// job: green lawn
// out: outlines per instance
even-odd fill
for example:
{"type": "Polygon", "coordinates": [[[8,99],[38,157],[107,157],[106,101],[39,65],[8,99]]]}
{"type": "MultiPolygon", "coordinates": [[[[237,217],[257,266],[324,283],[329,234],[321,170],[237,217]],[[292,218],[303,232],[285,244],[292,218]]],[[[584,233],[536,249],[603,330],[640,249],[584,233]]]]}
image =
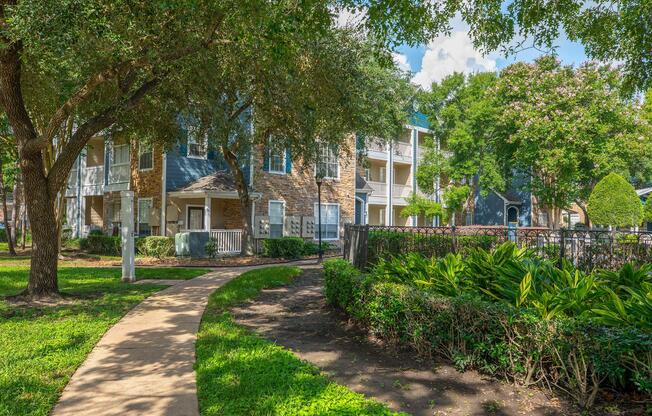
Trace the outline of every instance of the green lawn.
{"type": "Polygon", "coordinates": [[[203,318],[196,345],[197,361],[196,366],[199,401],[202,415],[394,415],[384,405],[368,399],[330,380],[316,367],[299,359],[286,349],[264,339],[236,324],[226,309],[256,295],[262,288],[275,287],[289,283],[301,271],[295,267],[271,267],[247,272],[218,289],[211,297],[203,318]]]}
{"type": "MultiPolygon", "coordinates": [[[[120,268],[91,268],[63,267],[59,269],[60,288],[64,295],[74,295],[83,299],[62,306],[31,308],[10,306],[0,297],[0,416],[33,415],[48,415],[70,377],[108,328],[115,323],[131,308],[153,293],[166,287],[158,285],[133,285],[120,283],[120,268]]],[[[25,267],[8,267],[0,265],[0,296],[15,294],[25,289],[29,269],[25,267]]],[[[206,269],[154,268],[137,269],[137,278],[190,278],[205,273],[206,269]]]]}

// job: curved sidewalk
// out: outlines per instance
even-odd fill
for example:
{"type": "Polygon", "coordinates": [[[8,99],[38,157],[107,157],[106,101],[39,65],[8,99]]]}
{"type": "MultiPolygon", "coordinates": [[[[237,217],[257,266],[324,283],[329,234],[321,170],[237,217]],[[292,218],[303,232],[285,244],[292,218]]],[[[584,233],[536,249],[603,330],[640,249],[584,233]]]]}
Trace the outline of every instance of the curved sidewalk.
{"type": "MultiPolygon", "coordinates": [[[[193,416],[199,415],[194,368],[196,335],[209,296],[213,291],[231,279],[249,270],[266,266],[223,268],[176,285],[152,295],[125,315],[119,322],[107,331],[69,381],[51,415],[56,416],[160,415],[193,416]]],[[[301,262],[292,265],[306,265],[311,263],[301,262]]]]}

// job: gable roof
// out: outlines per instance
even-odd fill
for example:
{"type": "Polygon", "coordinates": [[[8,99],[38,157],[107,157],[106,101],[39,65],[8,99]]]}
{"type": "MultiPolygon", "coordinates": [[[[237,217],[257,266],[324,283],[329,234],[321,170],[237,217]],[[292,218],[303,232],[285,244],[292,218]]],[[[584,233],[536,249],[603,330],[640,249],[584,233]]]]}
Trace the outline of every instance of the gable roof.
{"type": "Polygon", "coordinates": [[[356,173],[356,192],[370,193],[374,190],[371,187],[362,176],[356,173]]]}
{"type": "Polygon", "coordinates": [[[212,191],[227,192],[238,191],[231,173],[225,170],[221,170],[200,178],[184,187],[177,190],[180,191],[212,191]]]}

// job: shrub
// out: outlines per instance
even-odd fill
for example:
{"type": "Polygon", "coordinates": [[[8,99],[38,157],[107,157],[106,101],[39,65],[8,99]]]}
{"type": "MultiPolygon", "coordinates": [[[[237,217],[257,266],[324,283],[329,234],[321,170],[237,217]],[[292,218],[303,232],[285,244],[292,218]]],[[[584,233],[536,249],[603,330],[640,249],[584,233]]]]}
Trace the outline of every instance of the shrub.
{"type": "Polygon", "coordinates": [[[83,238],[79,240],[80,249],[93,254],[108,255],[116,256],[121,254],[121,238],[101,235],[97,235],[89,234],[88,238],[83,238]]]}
{"type": "Polygon", "coordinates": [[[652,313],[645,308],[646,294],[652,286],[651,267],[636,268],[630,265],[617,272],[603,272],[593,275],[578,274],[568,262],[560,269],[524,250],[505,244],[491,254],[478,250],[465,259],[452,255],[445,259],[420,259],[414,254],[380,264],[367,276],[342,259],[324,262],[325,294],[329,303],[342,308],[377,337],[389,343],[410,347],[423,356],[439,355],[451,360],[460,369],[474,368],[489,374],[523,383],[556,386],[567,392],[582,406],[591,406],[601,386],[626,390],[634,387],[647,394],[652,394],[652,335],[644,322],[652,313]],[[614,287],[609,297],[595,288],[614,287]],[[585,317],[587,311],[593,311],[593,318],[585,317]],[[396,277],[406,273],[414,278],[396,277]]]}
{"type": "Polygon", "coordinates": [[[5,229],[3,228],[1,229],[0,230],[0,242],[7,242],[7,234],[5,229]]]}
{"type": "Polygon", "coordinates": [[[610,173],[597,183],[591,193],[588,202],[587,208],[589,216],[592,222],[599,225],[621,227],[632,227],[640,225],[643,219],[643,211],[641,202],[632,185],[625,179],[621,176],[615,173],[610,173]]]}
{"type": "Polygon", "coordinates": [[[299,237],[282,237],[280,238],[263,240],[263,255],[267,257],[293,259],[300,258],[304,253],[304,240],[299,237]]]}
{"type": "Polygon", "coordinates": [[[217,256],[218,252],[218,248],[217,243],[215,240],[209,239],[209,241],[205,243],[204,249],[205,253],[209,258],[213,258],[217,256]]]}
{"type": "Polygon", "coordinates": [[[650,194],[647,198],[644,206],[643,217],[643,221],[650,222],[652,223],[652,194],[650,194]]]}
{"type": "Polygon", "coordinates": [[[160,259],[164,257],[170,257],[175,255],[175,242],[174,237],[158,236],[149,236],[136,239],[135,246],[136,252],[142,255],[153,257],[160,259]]]}

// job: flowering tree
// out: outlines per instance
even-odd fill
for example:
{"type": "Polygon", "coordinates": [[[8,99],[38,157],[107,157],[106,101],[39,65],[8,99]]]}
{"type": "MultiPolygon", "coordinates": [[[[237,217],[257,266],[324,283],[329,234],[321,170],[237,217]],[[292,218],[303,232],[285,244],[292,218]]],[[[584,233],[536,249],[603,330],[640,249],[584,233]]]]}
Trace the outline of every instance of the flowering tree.
{"type": "Polygon", "coordinates": [[[557,59],[546,55],[533,63],[517,63],[504,69],[491,93],[496,107],[501,109],[497,123],[496,149],[501,160],[507,161],[516,169],[530,174],[531,180],[525,185],[552,214],[553,224],[561,224],[561,210],[575,203],[587,214],[586,202],[597,181],[613,171],[636,182],[648,181],[652,173],[652,135],[649,124],[641,115],[639,102],[623,95],[623,77],[617,69],[590,63],[585,64],[577,69],[561,65],[557,59]]]}

